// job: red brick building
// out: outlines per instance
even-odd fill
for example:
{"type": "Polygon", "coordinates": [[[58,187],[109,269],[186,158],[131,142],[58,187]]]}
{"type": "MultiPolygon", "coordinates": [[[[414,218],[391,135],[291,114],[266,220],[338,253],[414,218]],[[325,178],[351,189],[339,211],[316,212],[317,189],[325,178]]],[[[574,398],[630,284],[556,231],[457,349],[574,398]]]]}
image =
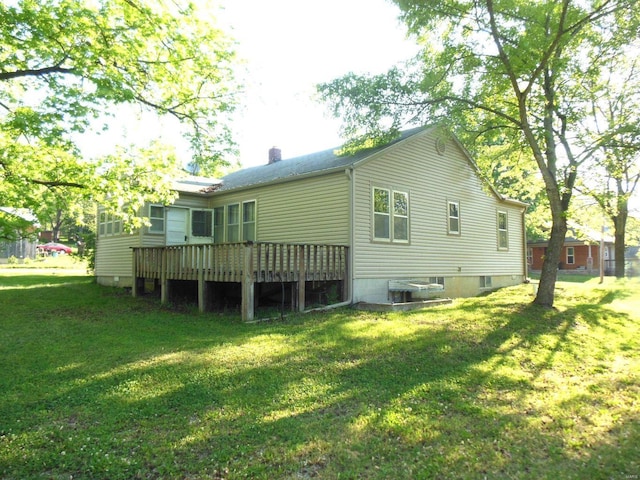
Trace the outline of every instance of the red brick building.
{"type": "MultiPolygon", "coordinates": [[[[558,266],[559,270],[578,271],[595,274],[599,271],[601,239],[597,239],[592,236],[583,236],[579,239],[572,236],[567,236],[561,253],[560,261],[558,266]]],[[[545,240],[527,241],[527,260],[529,271],[540,271],[549,242],[545,240]]],[[[605,274],[613,273],[614,263],[614,255],[613,240],[610,236],[605,236],[603,256],[604,260],[605,274]]],[[[569,234],[572,235],[575,233],[570,231],[569,234]]]]}

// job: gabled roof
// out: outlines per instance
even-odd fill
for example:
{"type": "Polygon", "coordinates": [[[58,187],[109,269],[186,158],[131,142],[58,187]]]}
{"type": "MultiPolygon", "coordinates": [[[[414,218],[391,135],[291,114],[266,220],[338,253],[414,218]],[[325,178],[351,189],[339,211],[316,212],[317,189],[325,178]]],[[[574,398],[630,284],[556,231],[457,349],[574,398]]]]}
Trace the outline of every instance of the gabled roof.
{"type": "MultiPolygon", "coordinates": [[[[230,173],[219,180],[201,177],[187,177],[174,182],[174,189],[180,192],[208,195],[253,187],[319,175],[351,168],[368,160],[383,151],[418,134],[441,128],[436,126],[421,126],[401,132],[397,138],[383,145],[373,148],[361,150],[351,155],[339,155],[343,147],[338,147],[306,155],[278,161],[272,163],[243,169],[230,173]]],[[[456,144],[460,148],[470,165],[489,189],[499,200],[522,207],[527,207],[526,203],[507,198],[500,194],[490,182],[482,176],[477,166],[468,152],[453,135],[452,137],[456,144]]]]}
{"type": "Polygon", "coordinates": [[[244,169],[226,175],[222,180],[222,186],[217,190],[221,192],[244,188],[315,174],[325,173],[350,167],[359,162],[426,129],[424,126],[401,132],[399,137],[388,143],[379,147],[363,150],[351,155],[337,155],[341,147],[334,148],[311,154],[283,160],[272,163],[244,169]]]}

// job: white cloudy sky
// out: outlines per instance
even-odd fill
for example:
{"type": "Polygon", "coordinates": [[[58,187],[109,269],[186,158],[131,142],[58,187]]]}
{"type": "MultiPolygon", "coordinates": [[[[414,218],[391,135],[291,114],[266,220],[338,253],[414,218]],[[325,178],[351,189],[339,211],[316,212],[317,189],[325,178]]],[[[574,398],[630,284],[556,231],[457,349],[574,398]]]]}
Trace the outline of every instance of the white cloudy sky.
{"type": "MultiPolygon", "coordinates": [[[[235,139],[239,147],[241,164],[246,167],[266,163],[269,148],[276,146],[282,149],[283,159],[338,146],[343,142],[338,134],[339,122],[329,117],[326,107],[314,99],[316,84],[329,81],[351,71],[381,73],[393,65],[409,58],[417,51],[414,43],[406,39],[404,26],[397,20],[398,9],[387,0],[218,0],[210,3],[222,4],[223,8],[212,13],[219,21],[220,26],[238,42],[237,51],[242,61],[246,87],[243,92],[235,126],[235,139]]],[[[137,109],[122,109],[108,134],[86,135],[79,141],[87,157],[109,154],[115,144],[146,143],[156,136],[161,136],[163,141],[176,144],[188,161],[188,152],[176,133],[176,126],[171,119],[159,122],[147,114],[142,122],[133,120],[137,109]]]]}
{"type": "Polygon", "coordinates": [[[339,145],[343,141],[338,137],[339,122],[329,117],[326,107],[314,99],[316,84],[334,79],[350,71],[378,73],[384,72],[391,66],[412,56],[416,50],[414,44],[406,39],[404,26],[397,20],[398,9],[386,0],[335,0],[313,1],[287,0],[228,0],[222,18],[232,26],[231,34],[239,41],[238,49],[240,56],[246,59],[249,79],[237,131],[243,165],[259,164],[266,161],[268,149],[275,145],[281,148],[284,158],[305,154],[339,145]]]}

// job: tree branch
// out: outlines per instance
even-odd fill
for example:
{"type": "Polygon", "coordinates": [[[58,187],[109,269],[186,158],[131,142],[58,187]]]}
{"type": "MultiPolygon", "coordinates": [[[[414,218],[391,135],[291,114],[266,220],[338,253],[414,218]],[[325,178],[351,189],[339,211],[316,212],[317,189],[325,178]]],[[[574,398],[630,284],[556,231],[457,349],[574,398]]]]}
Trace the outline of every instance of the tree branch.
{"type": "Polygon", "coordinates": [[[57,181],[48,181],[44,180],[30,179],[29,181],[32,183],[50,188],[63,187],[67,187],[84,189],[88,187],[85,185],[73,182],[57,181]]]}
{"type": "Polygon", "coordinates": [[[18,70],[10,72],[0,72],[0,81],[29,76],[33,76],[37,77],[49,75],[57,73],[68,74],[74,74],[77,72],[71,68],[66,68],[59,65],[37,69],[28,69],[18,70]]]}

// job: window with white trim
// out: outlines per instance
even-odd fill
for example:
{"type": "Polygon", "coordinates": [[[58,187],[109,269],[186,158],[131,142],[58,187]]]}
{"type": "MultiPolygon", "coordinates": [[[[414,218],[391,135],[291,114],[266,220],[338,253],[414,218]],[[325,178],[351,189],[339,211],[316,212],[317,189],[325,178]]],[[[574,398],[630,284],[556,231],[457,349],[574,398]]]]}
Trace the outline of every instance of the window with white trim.
{"type": "Polygon", "coordinates": [[[247,201],[243,202],[242,213],[242,237],[243,241],[256,241],[256,201],[247,201]]]}
{"type": "Polygon", "coordinates": [[[575,264],[575,247],[567,247],[566,262],[569,266],[575,264]]]}
{"type": "Polygon", "coordinates": [[[114,235],[118,235],[122,233],[122,219],[114,215],[110,214],[106,212],[100,212],[99,216],[98,225],[98,236],[114,235]]]}
{"type": "Polygon", "coordinates": [[[213,242],[217,244],[224,243],[225,235],[224,212],[225,208],[221,206],[213,209],[213,242]]]}
{"type": "Polygon", "coordinates": [[[508,219],[506,211],[497,211],[497,225],[498,245],[498,249],[504,250],[508,249],[508,219]]]}
{"type": "Polygon", "coordinates": [[[460,209],[459,202],[455,201],[448,201],[448,233],[454,235],[460,235],[460,209]]]}
{"type": "Polygon", "coordinates": [[[195,237],[212,237],[213,233],[213,210],[191,210],[191,235],[195,237]]]}
{"type": "Polygon", "coordinates": [[[374,188],[373,191],[373,215],[374,219],[373,232],[373,236],[375,240],[390,240],[390,193],[388,189],[374,188]]]}
{"type": "Polygon", "coordinates": [[[372,190],[373,228],[373,240],[401,243],[408,243],[409,239],[409,196],[406,192],[390,190],[390,189],[374,187],[372,190]]]}
{"type": "Polygon", "coordinates": [[[409,238],[409,216],[408,193],[393,191],[393,233],[392,231],[393,241],[402,242],[408,242],[409,238]]]}
{"type": "Polygon", "coordinates": [[[227,242],[232,243],[236,243],[240,241],[240,204],[234,204],[227,205],[226,210],[226,238],[227,242]]]}
{"type": "Polygon", "coordinates": [[[430,278],[428,280],[430,284],[436,284],[441,285],[444,287],[445,285],[445,281],[444,277],[428,277],[430,278]]]}
{"type": "Polygon", "coordinates": [[[98,235],[101,236],[105,235],[106,229],[106,221],[107,215],[105,212],[101,212],[99,215],[98,230],[98,235]]]}
{"type": "Polygon", "coordinates": [[[164,233],[165,229],[165,207],[160,205],[149,205],[149,219],[150,225],[148,228],[149,233],[164,233]]]}
{"type": "Polygon", "coordinates": [[[492,287],[492,277],[490,276],[480,276],[480,287],[481,289],[490,288],[492,287]]]}
{"type": "Polygon", "coordinates": [[[118,235],[122,233],[122,219],[114,216],[112,222],[113,220],[113,231],[114,235],[118,235]]]}

